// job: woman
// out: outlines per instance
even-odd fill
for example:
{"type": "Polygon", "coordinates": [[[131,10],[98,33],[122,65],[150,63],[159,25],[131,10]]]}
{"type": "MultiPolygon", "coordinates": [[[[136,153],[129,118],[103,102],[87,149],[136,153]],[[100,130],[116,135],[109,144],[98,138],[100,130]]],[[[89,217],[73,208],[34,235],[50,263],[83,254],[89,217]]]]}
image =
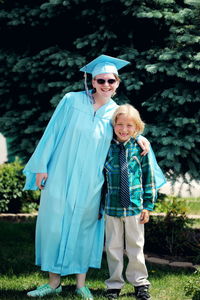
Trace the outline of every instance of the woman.
{"type": "MultiPolygon", "coordinates": [[[[82,92],[74,92],[66,94],[55,111],[35,151],[24,170],[27,179],[25,189],[34,189],[38,188],[42,190],[40,205],[36,228],[36,265],[41,266],[42,271],[49,271],[49,283],[29,292],[27,296],[34,297],[59,293],[63,290],[60,284],[61,276],[72,274],[77,274],[77,286],[76,293],[86,299],[94,299],[91,293],[85,285],[86,273],[89,267],[100,268],[103,248],[104,226],[103,218],[98,221],[101,189],[104,180],[102,171],[112,137],[111,117],[117,106],[111,98],[119,85],[118,70],[129,62],[104,55],[102,55],[80,70],[92,74],[92,82],[94,93],[89,93],[87,89],[82,92]]],[[[143,155],[147,152],[149,142],[141,145],[144,150],[143,155]]]]}

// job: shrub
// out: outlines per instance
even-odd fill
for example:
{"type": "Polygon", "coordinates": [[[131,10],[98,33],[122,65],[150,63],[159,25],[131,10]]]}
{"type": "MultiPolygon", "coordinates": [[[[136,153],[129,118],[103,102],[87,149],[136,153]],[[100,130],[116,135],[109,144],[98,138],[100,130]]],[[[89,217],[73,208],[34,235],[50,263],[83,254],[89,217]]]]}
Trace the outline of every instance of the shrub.
{"type": "Polygon", "coordinates": [[[16,213],[21,212],[22,208],[30,205],[32,203],[36,203],[33,205],[36,209],[36,205],[39,198],[39,191],[23,191],[25,181],[25,177],[22,172],[23,167],[18,159],[15,162],[6,164],[0,165],[0,212],[5,212],[16,213]]]}
{"type": "Polygon", "coordinates": [[[176,215],[186,216],[186,214],[188,211],[186,204],[186,201],[181,198],[180,198],[173,196],[168,196],[164,194],[160,193],[158,195],[158,200],[155,205],[155,212],[163,212],[169,215],[178,216],[176,215]]]}
{"type": "Polygon", "coordinates": [[[161,209],[161,206],[166,214],[165,216],[151,216],[151,220],[145,227],[145,233],[146,237],[145,250],[159,254],[164,255],[181,256],[187,258],[189,257],[193,262],[198,263],[200,260],[200,255],[199,240],[200,230],[196,229],[192,229],[190,225],[193,221],[186,216],[186,210],[185,205],[181,201],[177,201],[176,197],[169,197],[163,200],[163,203],[158,202],[157,206],[161,209]]]}
{"type": "Polygon", "coordinates": [[[193,278],[189,279],[187,283],[184,288],[185,292],[185,295],[188,296],[192,296],[192,300],[200,300],[200,270],[198,270],[193,276],[193,278]]]}

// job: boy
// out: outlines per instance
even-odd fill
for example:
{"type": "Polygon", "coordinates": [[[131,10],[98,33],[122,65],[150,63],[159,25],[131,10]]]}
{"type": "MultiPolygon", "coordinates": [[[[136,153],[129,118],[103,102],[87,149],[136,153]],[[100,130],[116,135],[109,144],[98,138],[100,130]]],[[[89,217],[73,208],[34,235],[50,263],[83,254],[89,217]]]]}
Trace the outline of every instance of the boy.
{"type": "MultiPolygon", "coordinates": [[[[153,210],[157,195],[156,178],[154,174],[155,158],[153,159],[152,149],[146,156],[141,156],[142,151],[135,139],[137,135],[143,132],[144,128],[144,124],[140,117],[139,112],[129,104],[125,104],[118,107],[113,116],[114,138],[111,143],[105,166],[107,193],[105,199],[106,229],[106,251],[110,278],[105,281],[107,287],[106,294],[107,297],[116,299],[119,295],[121,289],[125,283],[122,275],[123,267],[124,241],[125,241],[126,252],[129,260],[126,272],[126,278],[135,288],[136,299],[145,300],[150,300],[149,287],[150,283],[147,279],[148,275],[145,262],[143,250],[144,242],[144,224],[149,221],[149,212],[153,210]]],[[[161,170],[157,167],[160,171],[160,178],[163,178],[162,186],[165,180],[161,170]]]]}

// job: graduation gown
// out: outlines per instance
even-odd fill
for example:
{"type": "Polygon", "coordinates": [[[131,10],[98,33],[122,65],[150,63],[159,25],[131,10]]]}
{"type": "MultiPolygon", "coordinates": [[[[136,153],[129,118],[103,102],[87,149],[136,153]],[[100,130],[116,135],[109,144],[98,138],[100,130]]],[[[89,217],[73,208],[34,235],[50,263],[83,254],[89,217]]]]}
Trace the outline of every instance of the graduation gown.
{"type": "MultiPolygon", "coordinates": [[[[89,267],[100,268],[103,248],[104,236],[104,218],[98,221],[98,216],[100,203],[101,189],[104,181],[103,172],[104,164],[113,134],[111,119],[114,112],[118,105],[111,99],[104,105],[95,112],[87,94],[84,92],[72,92],[65,95],[57,107],[35,151],[24,169],[24,173],[26,176],[26,183],[24,189],[29,189],[33,190],[37,189],[36,182],[36,173],[48,173],[48,178],[46,182],[45,187],[41,192],[40,206],[36,226],[36,265],[40,265],[42,270],[65,275],[79,273],[86,273],[89,267]]],[[[165,183],[165,179],[152,153],[152,162],[156,170],[156,180],[158,188],[165,183]]]]}
{"type": "Polygon", "coordinates": [[[26,166],[24,172],[26,179],[25,189],[38,189],[35,183],[36,177],[36,173],[48,173],[48,178],[46,182],[44,190],[41,191],[41,196],[39,212],[36,227],[36,265],[40,265],[42,270],[64,275],[78,273],[86,273],[89,267],[100,268],[103,247],[104,233],[104,219],[98,220],[98,214],[99,210],[101,189],[104,179],[102,171],[112,137],[111,117],[117,106],[115,102],[111,99],[104,105],[95,112],[89,98],[85,92],[73,92],[65,95],[57,107],[35,151],[26,166]]]}

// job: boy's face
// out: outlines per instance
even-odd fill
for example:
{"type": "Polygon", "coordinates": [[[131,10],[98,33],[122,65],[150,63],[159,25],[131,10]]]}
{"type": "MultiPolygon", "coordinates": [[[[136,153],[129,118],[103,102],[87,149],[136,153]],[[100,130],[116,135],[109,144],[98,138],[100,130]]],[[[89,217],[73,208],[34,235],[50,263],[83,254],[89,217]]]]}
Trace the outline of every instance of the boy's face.
{"type": "Polygon", "coordinates": [[[121,142],[125,142],[131,138],[134,134],[136,129],[136,125],[133,119],[134,118],[129,117],[129,116],[124,114],[120,114],[119,116],[118,114],[114,127],[114,131],[116,135],[118,141],[121,142]]]}

